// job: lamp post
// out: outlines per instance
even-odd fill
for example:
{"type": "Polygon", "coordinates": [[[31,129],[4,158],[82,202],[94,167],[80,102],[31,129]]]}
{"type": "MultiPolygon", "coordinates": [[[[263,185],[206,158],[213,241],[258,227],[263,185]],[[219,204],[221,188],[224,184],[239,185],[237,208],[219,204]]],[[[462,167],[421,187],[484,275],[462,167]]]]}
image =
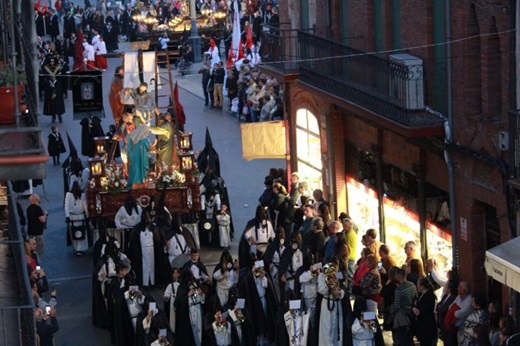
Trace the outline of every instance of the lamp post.
{"type": "Polygon", "coordinates": [[[191,26],[191,31],[189,39],[191,45],[193,50],[194,56],[194,63],[198,63],[202,61],[201,50],[201,40],[198,33],[196,17],[196,0],[190,0],[190,4],[191,26]]]}

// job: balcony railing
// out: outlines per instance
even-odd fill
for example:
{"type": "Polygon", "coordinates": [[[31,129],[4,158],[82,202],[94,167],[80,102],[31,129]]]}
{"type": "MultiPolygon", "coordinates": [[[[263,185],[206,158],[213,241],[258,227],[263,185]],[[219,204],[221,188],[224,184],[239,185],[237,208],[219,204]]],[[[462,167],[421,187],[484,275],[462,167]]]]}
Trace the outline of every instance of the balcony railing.
{"type": "MultiPolygon", "coordinates": [[[[0,3],[0,25],[1,29],[0,46],[5,64],[11,64],[15,60],[15,65],[22,64],[28,81],[24,86],[23,93],[18,95],[17,104],[21,101],[26,105],[27,111],[19,112],[15,115],[16,122],[11,125],[0,125],[0,164],[2,168],[0,172],[0,181],[31,179],[41,179],[45,177],[45,164],[47,160],[46,153],[41,137],[41,130],[38,125],[38,70],[39,66],[37,58],[36,37],[34,27],[34,5],[32,0],[5,0],[0,3]]],[[[15,73],[14,82],[18,80],[17,72],[15,73]]]]}
{"type": "MultiPolygon", "coordinates": [[[[283,74],[291,74],[298,73],[299,50],[298,37],[298,30],[290,29],[290,23],[280,23],[280,28],[267,25],[263,25],[263,35],[261,52],[260,52],[262,60],[262,67],[273,69],[279,71],[283,74]]],[[[313,29],[303,30],[312,33],[313,29]]]]}
{"type": "Polygon", "coordinates": [[[411,128],[441,128],[443,120],[438,113],[423,105],[425,80],[421,66],[409,66],[372,54],[368,54],[337,42],[317,36],[310,32],[286,29],[280,24],[280,29],[264,26],[264,39],[262,45],[262,69],[271,69],[283,75],[298,74],[299,80],[341,99],[352,102],[404,127],[411,128]]]}
{"type": "Polygon", "coordinates": [[[17,345],[32,346],[36,345],[36,332],[34,316],[34,302],[27,269],[27,263],[25,258],[24,241],[17,221],[18,217],[15,199],[10,184],[1,187],[0,198],[3,206],[7,201],[8,220],[1,220],[2,236],[0,240],[0,250],[1,262],[0,281],[2,290],[0,312],[0,345],[17,345]]]}
{"type": "MultiPolygon", "coordinates": [[[[298,38],[300,56],[299,67],[300,79],[329,93],[362,106],[387,118],[402,125],[411,127],[428,126],[442,126],[442,119],[436,115],[420,106],[410,107],[410,99],[423,98],[423,91],[424,75],[411,72],[414,68],[391,60],[357,50],[337,42],[299,31],[298,38]]],[[[422,68],[414,71],[422,72],[422,68]]]]}

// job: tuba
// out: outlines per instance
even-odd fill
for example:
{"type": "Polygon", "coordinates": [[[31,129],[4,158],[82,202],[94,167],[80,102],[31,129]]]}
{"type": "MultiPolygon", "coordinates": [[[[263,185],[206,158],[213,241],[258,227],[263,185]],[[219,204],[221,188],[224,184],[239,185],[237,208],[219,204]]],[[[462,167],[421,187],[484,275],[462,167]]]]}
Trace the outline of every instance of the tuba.
{"type": "Polygon", "coordinates": [[[338,271],[338,266],[337,264],[333,262],[329,262],[323,266],[322,271],[325,275],[325,282],[327,285],[330,291],[333,291],[338,289],[340,285],[338,280],[336,276],[336,272],[338,271]]]}

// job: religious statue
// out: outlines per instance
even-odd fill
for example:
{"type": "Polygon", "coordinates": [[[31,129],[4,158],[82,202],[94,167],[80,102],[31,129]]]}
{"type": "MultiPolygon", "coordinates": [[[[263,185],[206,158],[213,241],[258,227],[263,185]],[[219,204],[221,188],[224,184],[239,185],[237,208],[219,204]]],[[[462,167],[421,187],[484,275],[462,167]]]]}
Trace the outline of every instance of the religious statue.
{"type": "Polygon", "coordinates": [[[139,118],[141,122],[149,126],[153,117],[152,111],[156,108],[155,102],[152,96],[148,91],[148,84],[143,82],[139,86],[137,89],[132,89],[128,88],[124,89],[124,96],[130,95],[134,100],[134,107],[133,114],[139,118]]]}
{"type": "Polygon", "coordinates": [[[123,123],[121,118],[123,114],[124,110],[124,104],[120,97],[121,92],[123,88],[123,82],[124,72],[122,66],[117,66],[112,83],[109,95],[109,103],[112,111],[112,115],[117,129],[123,123]]]}
{"type": "Polygon", "coordinates": [[[141,124],[128,135],[128,140],[126,146],[126,152],[128,160],[127,166],[128,174],[128,183],[131,187],[134,184],[143,184],[146,180],[147,175],[150,167],[149,162],[150,142],[149,138],[150,130],[148,126],[144,124],[141,124]]]}
{"type": "Polygon", "coordinates": [[[168,167],[174,163],[176,156],[175,134],[176,130],[174,125],[171,114],[168,112],[159,116],[158,122],[158,126],[154,126],[150,127],[150,131],[154,134],[158,136],[158,143],[157,147],[158,153],[159,166],[164,165],[168,167]]]}

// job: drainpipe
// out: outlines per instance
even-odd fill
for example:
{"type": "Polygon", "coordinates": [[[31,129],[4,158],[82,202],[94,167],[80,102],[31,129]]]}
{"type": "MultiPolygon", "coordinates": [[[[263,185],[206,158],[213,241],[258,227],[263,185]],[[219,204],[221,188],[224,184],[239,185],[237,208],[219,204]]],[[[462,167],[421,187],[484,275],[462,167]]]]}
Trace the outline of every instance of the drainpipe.
{"type": "MultiPolygon", "coordinates": [[[[326,177],[328,184],[329,195],[328,196],[328,200],[335,204],[329,208],[329,212],[333,220],[336,219],[337,211],[338,206],[337,206],[336,183],[336,177],[334,163],[335,161],[334,150],[329,150],[327,157],[327,173],[326,177]]],[[[332,129],[332,118],[333,111],[331,108],[325,116],[326,124],[326,129],[332,129]]],[[[326,131],[327,141],[327,148],[334,148],[334,141],[332,137],[332,131],[326,131]]]]}
{"type": "MultiPolygon", "coordinates": [[[[445,122],[446,140],[448,144],[454,143],[453,138],[454,138],[452,94],[452,77],[451,54],[451,19],[450,0],[445,0],[446,26],[446,70],[447,104],[447,116],[448,114],[447,125],[445,122]]],[[[450,221],[452,240],[452,248],[453,266],[452,270],[454,278],[458,279],[459,272],[458,249],[458,239],[456,219],[455,190],[455,169],[451,152],[446,149],[445,154],[449,175],[449,193],[450,213],[451,223],[450,221]]]]}
{"type": "MultiPolygon", "coordinates": [[[[510,57],[510,71],[511,77],[510,98],[511,110],[517,110],[520,104],[520,95],[517,93],[520,89],[520,83],[518,79],[520,75],[520,64],[518,59],[520,58],[520,34],[518,30],[520,29],[520,19],[517,14],[520,9],[520,3],[516,0],[509,0],[510,22],[510,29],[517,29],[511,33],[510,50],[512,53],[510,57]]],[[[511,288],[509,290],[509,307],[516,313],[512,316],[517,322],[520,318],[520,294],[511,288]]],[[[510,221],[510,235],[511,239],[518,236],[518,231],[514,222],[510,221]]],[[[510,176],[517,178],[515,170],[511,164],[510,167],[510,176]]],[[[508,199],[510,205],[515,198],[513,193],[513,198],[508,199]]],[[[510,213],[515,213],[511,205],[509,207],[510,213]]],[[[507,189],[512,194],[512,187],[508,186],[507,189]]],[[[515,111],[516,121],[518,123],[518,117],[515,111]]],[[[510,150],[518,150],[515,148],[510,148],[510,150]]],[[[512,215],[509,220],[513,219],[512,215]]],[[[516,221],[517,217],[514,218],[516,221]]]]}
{"type": "Polygon", "coordinates": [[[382,148],[380,144],[378,143],[382,143],[382,137],[383,131],[378,128],[378,138],[377,142],[378,144],[372,147],[376,161],[376,184],[378,203],[379,232],[381,242],[386,243],[386,233],[384,207],[384,193],[385,195],[384,187],[383,168],[382,148]]]}
{"type": "Polygon", "coordinates": [[[11,0],[9,3],[9,10],[11,15],[10,24],[10,33],[12,41],[11,50],[10,54],[12,61],[11,60],[13,75],[13,84],[15,104],[15,108],[14,113],[16,121],[16,126],[19,127],[20,125],[19,96],[18,89],[18,79],[17,58],[18,54],[16,50],[16,45],[15,41],[17,36],[15,31],[14,4],[15,0],[11,0]]]}
{"type": "MultiPolygon", "coordinates": [[[[425,186],[424,167],[421,165],[413,164],[413,171],[416,176],[418,188],[418,208],[420,231],[421,253],[423,260],[428,259],[428,242],[426,224],[426,197],[425,186]]],[[[422,156],[422,149],[421,151],[421,158],[422,156]]]]}

